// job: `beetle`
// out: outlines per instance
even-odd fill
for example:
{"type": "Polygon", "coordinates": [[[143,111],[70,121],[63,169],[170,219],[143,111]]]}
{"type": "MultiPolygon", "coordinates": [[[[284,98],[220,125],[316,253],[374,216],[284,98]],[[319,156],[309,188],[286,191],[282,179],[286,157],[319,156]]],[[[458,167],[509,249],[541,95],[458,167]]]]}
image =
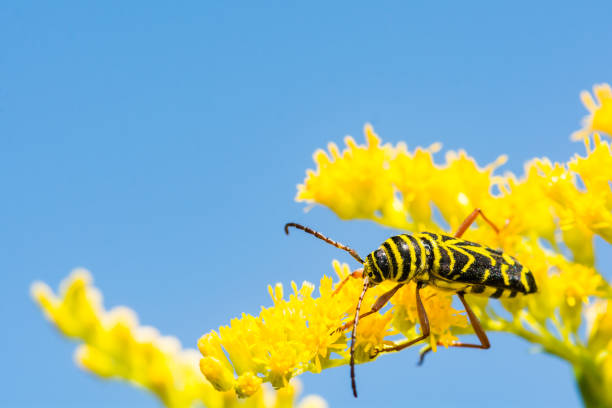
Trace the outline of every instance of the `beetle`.
{"type": "MultiPolygon", "coordinates": [[[[419,292],[425,286],[430,285],[442,290],[455,292],[463,305],[480,344],[471,344],[456,342],[448,346],[455,347],[486,349],[490,348],[490,342],[478,319],[464,297],[466,293],[494,298],[511,298],[537,292],[537,286],[532,272],[521,264],[513,257],[499,250],[460,238],[479,215],[499,234],[499,228],[477,207],[462,223],[454,235],[426,232],[411,234],[401,234],[389,238],[363,260],[355,250],[329,238],[312,229],[296,223],[286,223],[285,232],[289,235],[289,228],[293,227],[304,231],[338,248],[346,251],[364,267],[352,273],[339,285],[335,292],[339,290],[349,278],[363,278],[363,288],[357,304],[354,320],[336,330],[344,330],[352,325],[350,355],[350,371],[353,394],[357,397],[354,354],[356,329],[359,319],[376,312],[382,308],[402,286],[411,281],[416,281],[416,306],[422,334],[413,339],[375,349],[372,358],[382,352],[390,352],[399,351],[427,338],[430,334],[430,324],[419,292]],[[398,284],[377,299],[370,311],[360,314],[361,304],[368,288],[379,284],[385,281],[394,281],[398,284]]],[[[421,353],[419,364],[423,362],[424,357],[432,348],[428,347],[421,353]]]]}

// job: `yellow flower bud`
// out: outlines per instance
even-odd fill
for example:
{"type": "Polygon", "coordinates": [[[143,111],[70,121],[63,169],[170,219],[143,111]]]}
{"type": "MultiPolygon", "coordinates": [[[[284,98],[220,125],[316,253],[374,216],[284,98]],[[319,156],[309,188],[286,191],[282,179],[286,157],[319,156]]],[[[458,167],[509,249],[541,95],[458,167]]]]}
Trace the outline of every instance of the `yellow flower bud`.
{"type": "Polygon", "coordinates": [[[227,369],[214,357],[205,357],[200,360],[200,369],[209,382],[213,385],[216,390],[221,391],[228,391],[234,387],[235,380],[232,372],[227,369]]]}

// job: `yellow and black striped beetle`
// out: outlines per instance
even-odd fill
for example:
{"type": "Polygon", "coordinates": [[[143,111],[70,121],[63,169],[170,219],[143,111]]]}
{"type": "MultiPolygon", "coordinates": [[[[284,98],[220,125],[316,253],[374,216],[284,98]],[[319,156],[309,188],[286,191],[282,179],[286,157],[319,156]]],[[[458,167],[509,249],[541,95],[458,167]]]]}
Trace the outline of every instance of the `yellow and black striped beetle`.
{"type": "MultiPolygon", "coordinates": [[[[403,285],[413,280],[416,281],[416,305],[422,334],[416,338],[376,350],[372,357],[382,352],[399,351],[429,337],[430,331],[429,321],[420,296],[420,290],[427,285],[431,285],[442,290],[455,292],[464,306],[469,320],[481,344],[452,343],[449,347],[460,347],[486,349],[490,348],[490,342],[478,319],[463,296],[467,293],[495,298],[511,298],[536,292],[537,286],[531,271],[522,265],[514,258],[500,251],[460,238],[479,215],[499,234],[499,229],[484,214],[480,209],[475,209],[463,222],[454,235],[424,232],[411,235],[403,234],[389,238],[377,249],[368,255],[364,261],[355,250],[328,238],[316,231],[296,223],[286,223],[284,232],[289,233],[289,227],[300,229],[336,247],[347,251],[359,262],[363,264],[363,268],[352,273],[347,278],[363,278],[364,284],[356,309],[354,319],[337,330],[344,330],[352,325],[350,356],[350,371],[353,394],[357,397],[354,366],[354,349],[356,329],[359,319],[376,312],[382,308],[403,285]],[[368,288],[379,284],[384,281],[394,281],[399,284],[379,297],[368,312],[359,315],[362,301],[368,288]]],[[[432,349],[428,347],[421,353],[419,364],[423,363],[424,355],[432,349]]],[[[335,292],[339,290],[347,280],[343,280],[335,292]]]]}

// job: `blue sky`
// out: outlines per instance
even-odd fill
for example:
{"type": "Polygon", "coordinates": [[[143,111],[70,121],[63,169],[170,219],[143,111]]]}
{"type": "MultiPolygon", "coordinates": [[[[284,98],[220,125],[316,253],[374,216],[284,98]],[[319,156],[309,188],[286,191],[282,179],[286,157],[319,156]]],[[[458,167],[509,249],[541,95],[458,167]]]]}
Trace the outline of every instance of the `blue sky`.
{"type": "MultiPolygon", "coordinates": [[[[591,2],[569,8],[557,2],[468,3],[394,2],[267,2],[265,7],[251,2],[183,2],[171,5],[154,2],[6,2],[0,6],[0,172],[3,197],[0,201],[0,271],[5,292],[0,301],[4,330],[0,341],[5,369],[0,371],[1,401],[16,407],[121,406],[158,407],[152,396],[121,383],[99,381],[76,368],[72,360],[73,345],[54,331],[29,299],[29,284],[39,278],[55,287],[76,266],[91,270],[108,306],[128,305],[137,311],[142,322],[179,337],[185,347],[194,347],[198,337],[244,312],[255,313],[270,302],[266,288],[272,282],[315,281],[330,271],[333,257],[350,262],[349,256],[299,233],[287,238],[281,230],[286,221],[308,224],[366,254],[393,232],[367,222],[343,222],[325,208],[316,207],[307,213],[293,198],[316,149],[350,134],[361,142],[363,123],[370,122],[386,142],[405,141],[411,148],[441,141],[446,149],[464,148],[483,165],[506,153],[511,160],[502,169],[521,172],[525,160],[540,155],[564,161],[583,147],[568,140],[585,113],[577,95],[598,82],[611,82],[612,7],[606,2],[591,2]]],[[[302,377],[306,393],[319,393],[334,406],[368,406],[381,400],[392,406],[514,406],[553,405],[569,408],[580,404],[570,368],[553,357],[530,353],[530,345],[508,335],[491,333],[492,351],[453,350],[436,354],[424,367],[416,368],[417,352],[414,348],[357,368],[360,398],[352,401],[347,367],[302,377]]]]}

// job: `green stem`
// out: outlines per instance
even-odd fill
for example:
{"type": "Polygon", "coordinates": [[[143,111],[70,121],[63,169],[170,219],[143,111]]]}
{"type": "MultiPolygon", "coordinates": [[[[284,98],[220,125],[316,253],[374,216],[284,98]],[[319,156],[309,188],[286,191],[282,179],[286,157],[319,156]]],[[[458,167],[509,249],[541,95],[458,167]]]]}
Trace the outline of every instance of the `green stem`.
{"type": "Polygon", "coordinates": [[[580,391],[584,405],[588,408],[603,408],[612,406],[612,401],[605,388],[601,374],[599,371],[579,366],[574,366],[574,371],[576,378],[578,387],[580,391]]]}

